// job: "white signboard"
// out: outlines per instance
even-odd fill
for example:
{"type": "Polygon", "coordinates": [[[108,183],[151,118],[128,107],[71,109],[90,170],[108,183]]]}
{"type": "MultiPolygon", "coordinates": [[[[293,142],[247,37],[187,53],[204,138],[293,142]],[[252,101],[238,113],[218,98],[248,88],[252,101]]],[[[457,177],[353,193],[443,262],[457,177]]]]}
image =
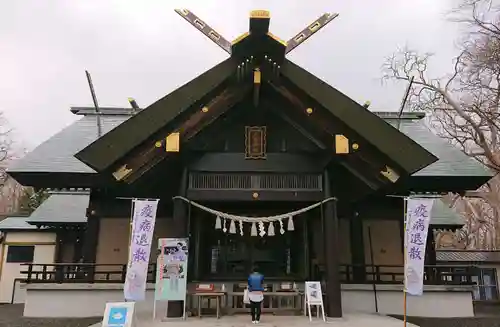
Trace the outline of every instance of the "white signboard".
{"type": "Polygon", "coordinates": [[[323,296],[321,287],[321,283],[318,281],[305,281],[305,308],[307,308],[307,312],[309,316],[309,320],[312,321],[311,306],[317,306],[317,315],[319,318],[319,310],[321,310],[323,321],[326,321],[325,317],[323,301],[323,296]]]}
{"type": "Polygon", "coordinates": [[[187,285],[187,278],[188,246],[188,240],[184,238],[163,238],[158,240],[159,244],[160,254],[157,261],[157,271],[155,299],[157,300],[180,301],[184,301],[186,297],[187,285]]]}
{"type": "Polygon", "coordinates": [[[189,251],[187,238],[162,238],[158,240],[158,247],[160,251],[157,261],[156,283],[155,287],[154,310],[153,318],[156,318],[156,301],[184,301],[183,319],[186,317],[187,273],[188,271],[188,255],[189,251]]]}
{"type": "Polygon", "coordinates": [[[107,303],[106,305],[102,323],[102,327],[129,327],[133,326],[134,310],[135,302],[122,302],[120,303],[107,303]]]}
{"type": "Polygon", "coordinates": [[[134,210],[132,220],[132,226],[129,253],[129,259],[124,288],[124,296],[127,301],[141,301],[145,299],[146,286],[149,261],[155,223],[157,208],[159,200],[133,200],[134,210]]]}
{"type": "Polygon", "coordinates": [[[411,295],[422,295],[423,289],[424,268],[426,244],[430,220],[431,220],[431,210],[435,199],[409,199],[407,202],[406,229],[405,238],[406,251],[405,252],[405,291],[411,295]]]}

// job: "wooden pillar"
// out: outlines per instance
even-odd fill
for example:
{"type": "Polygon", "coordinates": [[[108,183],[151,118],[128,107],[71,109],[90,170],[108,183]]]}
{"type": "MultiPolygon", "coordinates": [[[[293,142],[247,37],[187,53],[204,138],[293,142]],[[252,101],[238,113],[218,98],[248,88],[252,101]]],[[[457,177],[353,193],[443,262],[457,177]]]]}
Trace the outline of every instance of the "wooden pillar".
{"type": "MultiPolygon", "coordinates": [[[[56,242],[55,257],[54,259],[55,263],[62,263],[63,249],[66,240],[65,235],[66,231],[62,229],[58,229],[56,233],[56,242]]],[[[55,280],[58,282],[62,282],[62,281],[64,277],[64,271],[63,267],[59,265],[55,267],[55,280]]]]}
{"type": "MultiPolygon", "coordinates": [[[[181,238],[189,237],[188,224],[190,218],[188,214],[190,210],[185,202],[181,200],[175,200],[173,206],[173,213],[172,222],[169,226],[168,237],[181,238]]],[[[170,301],[168,307],[167,317],[182,317],[183,301],[170,301]]],[[[180,179],[178,195],[181,196],[186,196],[188,184],[188,173],[187,168],[185,168],[180,179]]],[[[192,243],[188,242],[189,251],[191,256],[191,249],[192,243]]]]}
{"type": "MultiPolygon", "coordinates": [[[[196,217],[196,219],[193,219],[192,222],[194,225],[192,237],[191,236],[192,243],[190,247],[190,253],[194,253],[194,255],[190,255],[191,261],[192,273],[191,275],[193,276],[192,280],[200,280],[200,254],[201,249],[200,245],[203,231],[202,219],[207,217],[196,217]]],[[[191,233],[191,231],[188,232],[191,233]]]]}
{"type": "MultiPolygon", "coordinates": [[[[328,317],[342,317],[341,289],[339,269],[339,256],[338,227],[338,220],[336,206],[336,201],[329,201],[324,206],[323,232],[324,242],[324,250],[326,277],[326,305],[325,309],[328,317]]],[[[324,198],[328,198],[333,196],[331,189],[330,181],[328,171],[325,170],[323,177],[324,198]]]]}
{"type": "Polygon", "coordinates": [[[366,280],[365,259],[364,234],[363,236],[363,221],[361,215],[357,212],[352,212],[350,219],[350,240],[351,260],[353,267],[353,278],[355,283],[362,283],[366,280]]]}
{"type": "Polygon", "coordinates": [[[83,254],[83,263],[96,263],[96,258],[98,242],[100,227],[100,220],[101,218],[97,208],[93,207],[91,199],[87,212],[87,226],[84,237],[82,250],[83,254]]]}
{"type": "MultiPolygon", "coordinates": [[[[85,232],[82,253],[83,251],[83,263],[96,264],[96,259],[100,226],[100,221],[101,217],[98,211],[92,207],[92,202],[91,200],[87,209],[87,228],[85,232]]],[[[95,273],[95,266],[90,266],[85,269],[88,282],[94,283],[95,273]]]]}
{"type": "Polygon", "coordinates": [[[426,249],[425,264],[430,265],[436,265],[436,251],[435,246],[434,233],[432,227],[433,226],[429,226],[429,229],[426,241],[426,249]]]}
{"type": "Polygon", "coordinates": [[[310,256],[310,250],[309,243],[310,245],[309,236],[309,221],[311,220],[311,216],[309,213],[302,221],[302,229],[303,251],[303,275],[305,280],[310,280],[311,273],[310,256]]]}
{"type": "MultiPolygon", "coordinates": [[[[434,235],[432,227],[433,226],[429,226],[429,229],[426,241],[426,249],[424,261],[425,265],[435,266],[436,264],[436,253],[434,235]]],[[[431,267],[427,267],[426,270],[427,278],[433,281],[437,279],[437,270],[431,267]]]]}
{"type": "Polygon", "coordinates": [[[56,248],[55,257],[54,259],[55,263],[60,263],[62,262],[63,250],[65,244],[66,238],[64,237],[67,232],[68,234],[68,231],[60,229],[58,229],[56,233],[56,248]]]}
{"type": "Polygon", "coordinates": [[[401,250],[404,256],[405,250],[404,238],[405,232],[405,226],[404,221],[405,217],[402,217],[402,218],[398,220],[399,226],[399,230],[401,245],[401,250]]]}
{"type": "Polygon", "coordinates": [[[85,231],[78,228],[76,232],[74,243],[73,263],[79,263],[83,256],[82,250],[83,252],[83,245],[84,233],[85,231]]]}
{"type": "MultiPolygon", "coordinates": [[[[188,237],[188,208],[189,205],[185,202],[181,200],[175,200],[173,206],[173,225],[175,231],[173,237],[177,237],[181,238],[188,237]]],[[[187,192],[188,174],[187,169],[184,169],[181,178],[179,188],[178,195],[185,197],[187,192]]]]}

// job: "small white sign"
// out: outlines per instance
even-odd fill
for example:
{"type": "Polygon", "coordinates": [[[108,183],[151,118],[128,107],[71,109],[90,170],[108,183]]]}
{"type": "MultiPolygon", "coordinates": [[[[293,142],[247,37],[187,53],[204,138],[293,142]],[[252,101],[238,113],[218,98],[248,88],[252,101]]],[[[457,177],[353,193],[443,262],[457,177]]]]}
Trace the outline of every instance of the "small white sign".
{"type": "Polygon", "coordinates": [[[307,281],[305,285],[306,285],[306,295],[308,304],[313,305],[321,305],[323,304],[323,300],[321,287],[321,283],[318,281],[307,281]]]}
{"type": "Polygon", "coordinates": [[[319,319],[320,311],[321,310],[323,321],[326,321],[324,310],[323,300],[323,296],[321,287],[321,283],[318,281],[305,281],[305,308],[307,308],[307,312],[309,317],[310,322],[312,319],[311,306],[316,306],[317,310],[317,316],[319,319]]]}
{"type": "Polygon", "coordinates": [[[102,327],[132,327],[133,325],[134,310],[135,302],[120,302],[118,303],[107,303],[105,309],[103,318],[102,327]]]}

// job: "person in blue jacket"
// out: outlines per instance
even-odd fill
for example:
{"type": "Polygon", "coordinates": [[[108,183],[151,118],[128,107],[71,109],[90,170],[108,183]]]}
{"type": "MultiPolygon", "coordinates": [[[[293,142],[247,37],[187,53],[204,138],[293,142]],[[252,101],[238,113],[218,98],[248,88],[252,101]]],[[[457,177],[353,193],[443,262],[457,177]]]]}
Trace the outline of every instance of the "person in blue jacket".
{"type": "Polygon", "coordinates": [[[254,267],[251,273],[248,278],[248,295],[250,303],[251,315],[253,324],[257,324],[260,323],[261,310],[261,306],[263,299],[263,295],[264,289],[263,284],[264,276],[258,272],[257,267],[254,267]]]}

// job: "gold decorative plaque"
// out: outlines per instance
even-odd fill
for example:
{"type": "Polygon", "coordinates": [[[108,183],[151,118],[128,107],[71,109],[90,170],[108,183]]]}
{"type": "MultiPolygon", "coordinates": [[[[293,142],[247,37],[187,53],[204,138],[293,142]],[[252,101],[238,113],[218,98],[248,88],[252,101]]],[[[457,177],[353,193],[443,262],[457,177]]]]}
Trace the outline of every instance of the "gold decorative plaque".
{"type": "Polygon", "coordinates": [[[169,134],[166,138],[166,152],[179,152],[180,150],[180,133],[176,132],[169,134]]]}
{"type": "Polygon", "coordinates": [[[337,134],[336,136],[335,134],[335,153],[338,154],[348,154],[349,152],[349,139],[345,136],[341,134],[337,134]]]}
{"type": "Polygon", "coordinates": [[[266,159],[266,126],[245,126],[245,158],[250,159],[266,159]]]}

